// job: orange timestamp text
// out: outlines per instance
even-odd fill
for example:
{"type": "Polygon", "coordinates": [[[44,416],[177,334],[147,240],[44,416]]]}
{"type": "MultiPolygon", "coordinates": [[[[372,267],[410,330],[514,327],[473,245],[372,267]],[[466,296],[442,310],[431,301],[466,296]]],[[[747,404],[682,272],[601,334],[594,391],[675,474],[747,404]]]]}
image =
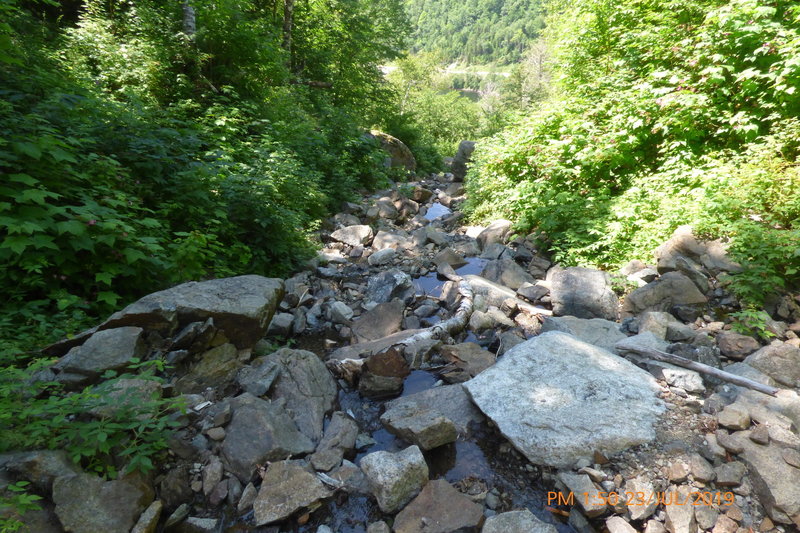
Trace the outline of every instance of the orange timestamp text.
{"type": "Polygon", "coordinates": [[[735,496],[733,492],[706,492],[694,491],[684,494],[673,492],[585,492],[581,493],[550,491],[547,495],[547,504],[571,506],[578,502],[585,507],[600,505],[616,506],[622,504],[629,506],[648,506],[652,504],[669,506],[673,505],[704,506],[729,506],[734,504],[735,496]]]}

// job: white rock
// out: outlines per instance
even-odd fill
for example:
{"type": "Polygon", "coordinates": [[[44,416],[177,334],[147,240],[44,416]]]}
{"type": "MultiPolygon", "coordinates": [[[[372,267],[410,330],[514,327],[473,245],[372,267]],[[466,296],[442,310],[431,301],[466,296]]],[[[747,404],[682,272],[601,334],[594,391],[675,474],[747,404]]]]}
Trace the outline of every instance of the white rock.
{"type": "Polygon", "coordinates": [[[361,460],[360,466],[366,476],[369,487],[375,496],[382,511],[389,513],[398,511],[417,495],[428,480],[429,471],[423,455],[417,446],[411,446],[400,452],[394,453],[383,451],[374,452],[364,456],[361,460]]]}
{"type": "Polygon", "coordinates": [[[608,455],[654,439],[656,417],[664,411],[663,402],[656,397],[660,389],[652,376],[621,357],[560,332],[548,332],[516,346],[507,352],[495,365],[464,384],[476,405],[497,424],[502,434],[533,463],[559,467],[571,466],[583,457],[591,457],[596,450],[608,455]]]}

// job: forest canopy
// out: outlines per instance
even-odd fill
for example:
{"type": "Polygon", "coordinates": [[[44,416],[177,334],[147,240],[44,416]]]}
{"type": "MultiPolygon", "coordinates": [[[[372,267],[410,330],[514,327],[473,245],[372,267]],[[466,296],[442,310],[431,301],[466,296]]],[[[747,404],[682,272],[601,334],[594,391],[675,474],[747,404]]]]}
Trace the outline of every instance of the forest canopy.
{"type": "Polygon", "coordinates": [[[423,51],[440,54],[446,62],[456,61],[471,64],[486,64],[493,63],[505,65],[518,62],[531,42],[538,36],[544,26],[543,9],[540,0],[468,0],[464,1],[446,0],[405,0],[406,10],[414,29],[411,38],[411,52],[423,51]]]}

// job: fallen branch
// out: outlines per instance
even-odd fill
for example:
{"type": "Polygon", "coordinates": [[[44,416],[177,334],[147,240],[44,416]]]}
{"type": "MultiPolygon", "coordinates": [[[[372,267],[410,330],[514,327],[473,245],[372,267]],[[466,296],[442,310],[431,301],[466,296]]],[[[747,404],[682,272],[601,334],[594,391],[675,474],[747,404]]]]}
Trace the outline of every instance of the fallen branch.
{"type": "Polygon", "coordinates": [[[409,346],[422,341],[436,339],[441,339],[448,335],[452,335],[464,329],[469,321],[473,311],[474,301],[474,293],[471,286],[468,281],[462,279],[459,283],[459,292],[462,298],[458,308],[452,317],[405,339],[397,343],[396,345],[409,346]]]}
{"type": "Polygon", "coordinates": [[[747,388],[767,394],[772,396],[776,396],[780,389],[759,383],[750,379],[723,371],[714,367],[682,357],[653,349],[645,348],[633,348],[626,351],[658,361],[672,364],[692,370],[747,388]]]}
{"type": "MultiPolygon", "coordinates": [[[[436,339],[441,339],[448,335],[452,335],[465,328],[472,314],[474,305],[474,294],[469,282],[462,279],[459,283],[459,292],[462,298],[458,308],[452,317],[385,348],[389,349],[393,346],[401,346],[405,348],[422,341],[436,339]]],[[[330,371],[339,377],[343,378],[352,384],[356,376],[360,374],[367,358],[361,359],[348,358],[341,360],[330,359],[326,364],[330,371]]]]}

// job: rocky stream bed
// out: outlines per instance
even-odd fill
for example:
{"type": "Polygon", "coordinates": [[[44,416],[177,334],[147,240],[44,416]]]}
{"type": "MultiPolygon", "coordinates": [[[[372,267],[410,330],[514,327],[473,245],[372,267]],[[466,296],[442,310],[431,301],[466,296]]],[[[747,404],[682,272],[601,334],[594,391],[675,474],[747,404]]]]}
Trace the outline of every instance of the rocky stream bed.
{"type": "Polygon", "coordinates": [[[771,344],[732,331],[725,315],[737,306],[725,287],[738,266],[728,260],[721,242],[699,242],[685,226],[659,249],[657,265],[631,263],[618,273],[554,265],[537,250],[533,238],[513,235],[511,222],[500,219],[485,227],[465,226],[458,208],[464,198],[463,175],[442,174],[382,191],[346,206],[322,230],[323,249],[308,269],[286,280],[249,276],[188,283],[144,297],[91,330],[45,349],[60,360],[43,376],[76,388],[100,382],[104,371],[124,369],[133,358],[164,357],[171,365],[169,386],[154,391],[148,380],[126,379],[124,389],[140,394],[181,396],[189,407],[170,443],[168,458],[150,475],[107,480],[79,470],[59,451],[19,452],[0,457],[4,480],[30,480],[45,497],[42,508],[23,517],[33,532],[365,532],[626,532],[717,533],[797,531],[800,526],[800,338],[800,307],[789,294],[771,303],[771,344]],[[775,397],[641,356],[643,347],[676,354],[779,389],[775,397]],[[467,327],[448,332],[448,319],[466,309],[467,327]],[[613,287],[636,286],[621,302],[613,287]]]}

